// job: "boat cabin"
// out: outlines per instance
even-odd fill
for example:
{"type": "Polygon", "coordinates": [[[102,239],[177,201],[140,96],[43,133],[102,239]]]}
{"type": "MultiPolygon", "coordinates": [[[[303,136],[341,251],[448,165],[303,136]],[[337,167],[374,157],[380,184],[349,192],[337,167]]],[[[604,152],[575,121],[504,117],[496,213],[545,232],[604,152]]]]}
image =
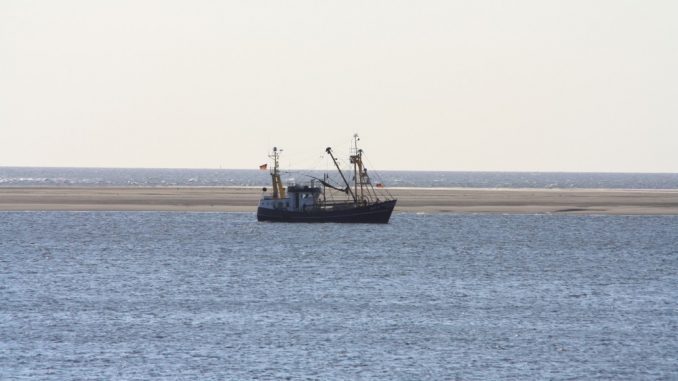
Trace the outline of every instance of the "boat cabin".
{"type": "Polygon", "coordinates": [[[313,208],[318,204],[319,197],[321,193],[321,189],[318,187],[303,186],[295,185],[293,186],[288,186],[287,191],[288,195],[288,199],[290,199],[290,210],[302,211],[313,208]]]}
{"type": "Polygon", "coordinates": [[[269,196],[262,198],[259,206],[268,209],[277,209],[291,211],[300,211],[300,212],[316,208],[319,204],[319,200],[321,193],[321,188],[307,185],[290,185],[287,187],[286,198],[276,198],[269,196]]]}

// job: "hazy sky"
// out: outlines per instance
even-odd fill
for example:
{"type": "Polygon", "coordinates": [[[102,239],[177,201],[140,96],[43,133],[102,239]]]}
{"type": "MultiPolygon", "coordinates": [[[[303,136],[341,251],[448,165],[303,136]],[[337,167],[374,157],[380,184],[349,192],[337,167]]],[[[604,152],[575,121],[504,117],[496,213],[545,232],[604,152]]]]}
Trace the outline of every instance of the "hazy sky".
{"type": "Polygon", "coordinates": [[[274,144],[285,148],[283,165],[312,168],[328,144],[345,153],[353,133],[358,132],[370,160],[378,169],[678,172],[678,1],[546,1],[318,1],[94,1],[1,1],[0,6],[0,166],[64,166],[257,168],[274,144]]]}

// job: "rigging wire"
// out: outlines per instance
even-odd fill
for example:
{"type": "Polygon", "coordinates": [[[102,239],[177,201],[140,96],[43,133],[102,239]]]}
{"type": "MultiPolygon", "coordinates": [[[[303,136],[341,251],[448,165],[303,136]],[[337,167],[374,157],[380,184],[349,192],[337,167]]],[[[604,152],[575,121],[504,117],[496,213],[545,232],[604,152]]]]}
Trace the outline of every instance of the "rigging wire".
{"type": "MultiPolygon", "coordinates": [[[[389,192],[384,183],[384,181],[382,177],[379,172],[373,169],[370,169],[370,172],[375,174],[375,176],[379,182],[383,185],[384,185],[384,188],[379,188],[383,191],[391,198],[394,198],[392,194],[389,192]]],[[[365,153],[363,151],[363,157],[366,162],[373,168],[371,162],[365,153]]]]}
{"type": "MultiPolygon", "coordinates": [[[[322,183],[326,181],[329,184],[323,184],[328,188],[325,196],[327,200],[335,201],[335,196],[341,194],[348,195],[347,190],[343,189],[343,186],[336,186],[332,184],[342,184],[338,179],[334,165],[327,159],[327,155],[323,154],[319,155],[308,155],[301,162],[305,164],[299,169],[290,169],[279,172],[290,176],[286,181],[295,180],[293,176],[299,176],[309,177],[322,183]],[[318,177],[323,176],[324,181],[318,177]],[[329,174],[334,172],[334,176],[329,174]]],[[[375,189],[372,178],[376,179],[379,183],[384,184],[383,178],[379,172],[374,169],[369,169],[368,177],[369,181],[365,184],[369,186],[366,195],[371,201],[373,197],[379,198],[379,193],[385,193],[390,199],[394,198],[387,188],[381,188],[375,189]]],[[[346,160],[339,158],[343,155],[338,155],[335,158],[339,166],[345,173],[349,173],[353,177],[352,181],[355,181],[355,174],[346,160]]],[[[352,138],[349,144],[349,156],[354,153],[354,141],[352,138]]],[[[364,161],[372,168],[372,163],[363,150],[362,154],[364,161]]]]}

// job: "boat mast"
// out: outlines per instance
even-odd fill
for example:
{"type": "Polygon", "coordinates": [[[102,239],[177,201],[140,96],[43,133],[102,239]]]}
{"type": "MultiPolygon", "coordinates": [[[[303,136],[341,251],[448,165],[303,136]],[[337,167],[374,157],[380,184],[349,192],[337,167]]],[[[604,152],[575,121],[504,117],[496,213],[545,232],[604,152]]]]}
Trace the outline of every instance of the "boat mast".
{"type": "Polygon", "coordinates": [[[347,188],[346,188],[352,197],[355,203],[357,204],[358,200],[356,196],[351,189],[351,187],[345,177],[332,153],[331,147],[327,147],[325,151],[329,154],[333,161],[345,184],[346,184],[347,188]]]}
{"type": "Polygon", "coordinates": [[[277,147],[273,147],[273,153],[268,156],[274,160],[274,164],[273,168],[271,172],[273,193],[273,199],[285,198],[285,191],[280,178],[279,167],[279,154],[282,150],[278,151],[277,147]]]}
{"type": "MultiPolygon", "coordinates": [[[[358,194],[358,176],[357,155],[357,145],[358,135],[354,133],[354,141],[353,154],[350,159],[350,162],[353,163],[354,169],[354,181],[355,191],[356,197],[358,194]]],[[[361,189],[361,195],[360,199],[362,202],[362,186],[361,189]]]]}
{"type": "Polygon", "coordinates": [[[354,145],[352,149],[352,154],[350,157],[350,161],[354,167],[354,173],[355,191],[356,197],[358,194],[358,189],[360,186],[360,201],[365,202],[364,186],[366,174],[364,170],[362,159],[362,150],[358,148],[357,142],[360,140],[358,134],[354,134],[354,145]]]}

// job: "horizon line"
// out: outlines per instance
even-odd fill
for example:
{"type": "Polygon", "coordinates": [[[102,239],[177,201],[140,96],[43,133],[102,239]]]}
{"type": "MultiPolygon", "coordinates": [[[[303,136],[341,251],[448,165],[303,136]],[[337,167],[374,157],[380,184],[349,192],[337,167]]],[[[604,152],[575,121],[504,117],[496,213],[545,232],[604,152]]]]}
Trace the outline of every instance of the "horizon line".
{"type": "MultiPolygon", "coordinates": [[[[627,171],[585,171],[563,170],[437,170],[415,169],[382,169],[373,171],[378,172],[439,172],[462,173],[566,173],[589,174],[655,174],[678,175],[678,172],[646,171],[641,172],[627,171]]],[[[98,169],[145,170],[224,170],[247,171],[262,171],[256,168],[235,168],[213,167],[144,167],[88,166],[43,166],[21,165],[16,166],[6,165],[0,165],[0,168],[53,169],[98,169]]],[[[323,170],[318,169],[301,168],[295,169],[284,170],[281,172],[308,171],[315,171],[322,172],[323,170]]]]}

